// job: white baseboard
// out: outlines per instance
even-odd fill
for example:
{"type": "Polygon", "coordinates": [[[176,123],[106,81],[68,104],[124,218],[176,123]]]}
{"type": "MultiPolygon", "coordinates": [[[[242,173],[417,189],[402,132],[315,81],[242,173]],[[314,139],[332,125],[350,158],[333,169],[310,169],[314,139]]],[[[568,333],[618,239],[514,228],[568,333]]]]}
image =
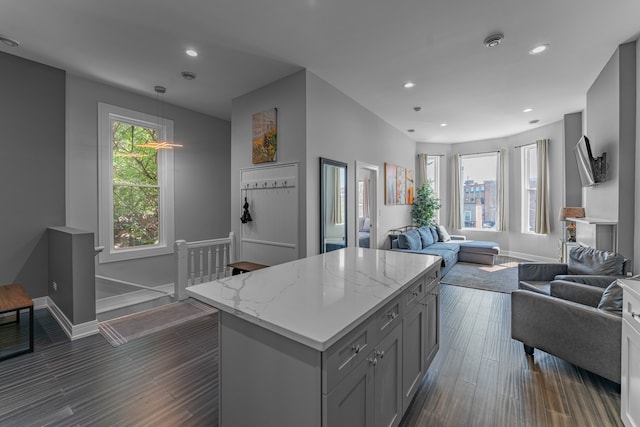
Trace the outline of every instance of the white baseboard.
{"type": "Polygon", "coordinates": [[[542,257],[530,254],[523,253],[512,251],[501,251],[500,255],[532,261],[545,262],[553,263],[554,262],[559,262],[558,258],[552,258],[542,257]]]}
{"type": "Polygon", "coordinates": [[[82,324],[74,325],[57,306],[51,298],[47,297],[46,296],[38,299],[46,299],[46,306],[52,315],[59,324],[71,341],[81,338],[99,333],[97,320],[93,320],[82,324]]]}

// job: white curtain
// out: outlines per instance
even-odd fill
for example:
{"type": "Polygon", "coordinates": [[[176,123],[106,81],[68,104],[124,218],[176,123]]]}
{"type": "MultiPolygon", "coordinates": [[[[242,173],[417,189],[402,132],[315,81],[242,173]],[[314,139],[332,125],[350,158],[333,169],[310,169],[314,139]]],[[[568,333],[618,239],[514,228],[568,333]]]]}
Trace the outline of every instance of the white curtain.
{"type": "Polygon", "coordinates": [[[332,224],[344,224],[344,209],[342,201],[341,188],[341,173],[340,168],[334,166],[334,188],[332,216],[332,224]]]}
{"type": "Polygon", "coordinates": [[[422,186],[426,182],[427,178],[427,169],[428,155],[423,153],[418,154],[418,166],[417,177],[416,190],[422,186]]]}
{"type": "Polygon", "coordinates": [[[452,187],[450,216],[449,223],[449,228],[458,230],[462,228],[461,219],[461,199],[462,195],[461,176],[461,166],[460,155],[452,155],[452,187]]]}
{"type": "Polygon", "coordinates": [[[496,231],[503,231],[507,230],[505,208],[505,190],[506,186],[505,167],[505,150],[498,150],[497,190],[497,218],[496,231]]]}
{"type": "Polygon", "coordinates": [[[363,182],[363,217],[366,218],[370,218],[370,208],[369,204],[370,194],[369,196],[370,190],[370,184],[371,180],[367,177],[363,182]]]}
{"type": "Polygon", "coordinates": [[[548,149],[549,139],[544,139],[536,141],[537,153],[537,172],[536,195],[536,206],[535,229],[535,233],[540,234],[550,234],[549,203],[549,177],[548,154],[548,149]]]}

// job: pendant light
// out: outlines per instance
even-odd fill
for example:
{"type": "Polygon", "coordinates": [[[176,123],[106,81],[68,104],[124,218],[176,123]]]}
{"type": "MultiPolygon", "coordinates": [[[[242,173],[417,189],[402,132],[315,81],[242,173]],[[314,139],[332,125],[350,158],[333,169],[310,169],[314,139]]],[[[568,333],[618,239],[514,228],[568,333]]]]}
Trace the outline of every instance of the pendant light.
{"type": "MultiPolygon", "coordinates": [[[[161,133],[163,129],[164,121],[164,95],[166,92],[166,88],[162,86],[155,86],[154,89],[157,95],[158,103],[158,119],[159,117],[158,130],[157,135],[161,133]]],[[[165,149],[172,149],[178,147],[183,147],[183,145],[179,144],[172,143],[168,141],[161,141],[157,139],[154,141],[149,141],[144,144],[138,144],[138,147],[152,148],[156,150],[165,149]]]]}

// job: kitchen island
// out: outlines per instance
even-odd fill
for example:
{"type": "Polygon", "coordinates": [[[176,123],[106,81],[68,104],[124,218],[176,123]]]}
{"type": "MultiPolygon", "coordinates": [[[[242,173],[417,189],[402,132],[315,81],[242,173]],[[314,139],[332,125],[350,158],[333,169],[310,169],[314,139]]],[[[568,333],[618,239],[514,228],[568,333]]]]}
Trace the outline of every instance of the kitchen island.
{"type": "Polygon", "coordinates": [[[397,425],[402,417],[438,348],[439,338],[439,257],[364,248],[347,248],[187,288],[187,294],[219,309],[220,391],[220,426],[256,425],[291,426],[350,426],[397,425]]]}

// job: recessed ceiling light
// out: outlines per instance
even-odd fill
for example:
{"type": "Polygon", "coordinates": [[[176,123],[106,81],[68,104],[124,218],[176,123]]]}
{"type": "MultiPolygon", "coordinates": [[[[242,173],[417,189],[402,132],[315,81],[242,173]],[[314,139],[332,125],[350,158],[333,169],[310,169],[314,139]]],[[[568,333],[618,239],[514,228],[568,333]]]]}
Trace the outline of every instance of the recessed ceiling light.
{"type": "Polygon", "coordinates": [[[445,127],[449,125],[446,123],[442,123],[441,122],[440,127],[445,127]]]}
{"type": "Polygon", "coordinates": [[[183,71],[182,73],[181,71],[181,76],[186,80],[194,80],[197,76],[195,73],[187,71],[183,71]]]}
{"type": "Polygon", "coordinates": [[[503,41],[504,37],[505,36],[501,33],[497,33],[489,36],[483,41],[484,45],[491,48],[496,47],[503,41]]]}
{"type": "Polygon", "coordinates": [[[537,119],[533,119],[535,120],[531,120],[530,119],[529,124],[535,124],[539,122],[539,120],[537,119]]]}
{"type": "Polygon", "coordinates": [[[407,132],[411,133],[415,132],[415,129],[408,129],[407,132]]]}
{"type": "Polygon", "coordinates": [[[531,108],[526,108],[522,110],[524,113],[532,112],[534,110],[531,108]]]}
{"type": "Polygon", "coordinates": [[[192,49],[189,49],[185,51],[186,54],[191,57],[196,57],[198,56],[198,52],[197,51],[192,49]]]}
{"type": "Polygon", "coordinates": [[[10,47],[17,47],[19,46],[19,42],[18,41],[7,36],[1,35],[0,36],[0,42],[10,47]]]}
{"type": "Polygon", "coordinates": [[[529,50],[529,54],[534,55],[536,55],[545,51],[549,48],[549,45],[547,44],[543,44],[541,45],[535,46],[535,47],[529,50]]]}
{"type": "Polygon", "coordinates": [[[405,82],[403,86],[408,89],[408,88],[412,88],[415,87],[415,83],[411,81],[406,81],[408,82],[405,82]]]}
{"type": "Polygon", "coordinates": [[[414,106],[416,107],[413,107],[414,111],[418,112],[422,110],[422,107],[418,106],[414,106]]]}

